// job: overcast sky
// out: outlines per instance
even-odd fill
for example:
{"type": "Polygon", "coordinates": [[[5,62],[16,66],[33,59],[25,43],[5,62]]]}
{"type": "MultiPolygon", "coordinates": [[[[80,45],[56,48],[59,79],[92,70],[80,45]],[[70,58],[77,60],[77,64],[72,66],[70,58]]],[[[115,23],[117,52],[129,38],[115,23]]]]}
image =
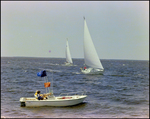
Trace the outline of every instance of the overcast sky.
{"type": "Polygon", "coordinates": [[[83,40],[84,36],[83,32],[84,22],[83,17],[84,15],[95,47],[100,59],[118,59],[145,60],[149,60],[149,1],[53,1],[11,1],[1,1],[1,56],[13,56],[36,57],[50,57],[65,58],[65,54],[66,40],[68,38],[69,45],[72,58],[84,58],[83,45],[83,40]]]}

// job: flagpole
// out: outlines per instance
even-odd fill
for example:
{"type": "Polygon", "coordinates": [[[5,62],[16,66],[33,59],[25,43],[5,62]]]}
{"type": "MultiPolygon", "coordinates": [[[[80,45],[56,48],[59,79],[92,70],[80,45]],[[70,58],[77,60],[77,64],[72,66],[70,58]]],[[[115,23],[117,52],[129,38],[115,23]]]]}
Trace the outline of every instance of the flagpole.
{"type": "MultiPolygon", "coordinates": [[[[46,92],[47,90],[46,94],[48,91],[48,87],[46,87],[46,92]]],[[[48,82],[48,78],[46,77],[47,78],[47,82],[48,82]]]]}
{"type": "MultiPolygon", "coordinates": [[[[47,86],[47,94],[48,92],[49,86],[48,88],[47,86]]],[[[47,81],[48,83],[48,79],[47,77],[47,81]]]]}
{"type": "MultiPolygon", "coordinates": [[[[50,94],[50,87],[48,87],[48,90],[50,94]]],[[[48,78],[47,81],[48,83],[48,78]]]]}
{"type": "MultiPolygon", "coordinates": [[[[49,93],[49,87],[47,87],[47,93],[49,93]]],[[[47,81],[48,83],[48,79],[47,77],[47,81]]]]}
{"type": "Polygon", "coordinates": [[[53,93],[53,70],[52,72],[52,95],[53,93]]]}
{"type": "MultiPolygon", "coordinates": [[[[45,82],[46,84],[46,80],[44,76],[45,82]]],[[[46,89],[46,94],[47,92],[47,87],[46,89]]]]}

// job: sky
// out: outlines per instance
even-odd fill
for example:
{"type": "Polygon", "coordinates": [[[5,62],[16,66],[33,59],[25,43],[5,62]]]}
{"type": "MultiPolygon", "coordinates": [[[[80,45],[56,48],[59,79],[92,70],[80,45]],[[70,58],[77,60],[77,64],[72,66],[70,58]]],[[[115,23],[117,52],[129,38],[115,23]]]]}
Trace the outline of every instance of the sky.
{"type": "Polygon", "coordinates": [[[149,1],[1,1],[1,57],[37,57],[60,58],[65,58],[65,53],[66,43],[67,37],[69,43],[70,51],[72,58],[84,58],[83,44],[84,36],[84,21],[83,16],[85,16],[86,22],[96,50],[98,55],[100,59],[116,59],[139,60],[149,60],[149,1]]]}

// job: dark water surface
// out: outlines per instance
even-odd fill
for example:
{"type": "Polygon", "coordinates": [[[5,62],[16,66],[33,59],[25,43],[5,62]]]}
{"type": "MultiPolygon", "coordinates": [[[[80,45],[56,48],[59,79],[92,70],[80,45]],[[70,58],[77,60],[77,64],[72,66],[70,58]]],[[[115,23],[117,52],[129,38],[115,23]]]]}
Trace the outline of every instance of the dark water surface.
{"type": "Polygon", "coordinates": [[[80,68],[83,67],[84,59],[73,59],[73,61],[76,66],[62,66],[66,59],[56,58],[34,58],[2,57],[1,60],[1,117],[18,117],[45,118],[45,117],[52,118],[56,117],[61,118],[70,117],[79,118],[83,118],[85,117],[90,118],[94,118],[108,117],[112,118],[115,117],[128,118],[145,117],[149,117],[149,61],[123,60],[101,60],[102,64],[105,69],[104,75],[85,75],[80,73],[80,68]],[[88,97],[84,101],[84,103],[75,106],[69,107],[34,107],[30,108],[24,107],[20,107],[20,103],[19,101],[20,97],[33,97],[36,90],[40,90],[42,94],[45,93],[44,83],[44,79],[37,77],[37,73],[41,71],[42,69],[46,69],[49,81],[51,82],[53,76],[53,85],[54,95],[57,96],[61,93],[65,93],[86,90],[88,97]],[[53,75],[51,74],[53,70],[53,75]]]}

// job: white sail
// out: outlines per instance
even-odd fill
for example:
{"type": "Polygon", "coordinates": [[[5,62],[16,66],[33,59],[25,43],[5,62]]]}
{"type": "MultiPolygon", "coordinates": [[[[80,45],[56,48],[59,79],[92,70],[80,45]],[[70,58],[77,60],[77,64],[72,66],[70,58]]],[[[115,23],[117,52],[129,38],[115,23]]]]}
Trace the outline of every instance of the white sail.
{"type": "Polygon", "coordinates": [[[98,56],[95,48],[91,37],[87,26],[85,18],[84,19],[84,60],[86,65],[92,68],[97,68],[104,69],[102,65],[98,56]]]}
{"type": "Polygon", "coordinates": [[[67,38],[66,45],[66,61],[69,63],[73,63],[72,60],[69,48],[68,40],[67,38]]]}

